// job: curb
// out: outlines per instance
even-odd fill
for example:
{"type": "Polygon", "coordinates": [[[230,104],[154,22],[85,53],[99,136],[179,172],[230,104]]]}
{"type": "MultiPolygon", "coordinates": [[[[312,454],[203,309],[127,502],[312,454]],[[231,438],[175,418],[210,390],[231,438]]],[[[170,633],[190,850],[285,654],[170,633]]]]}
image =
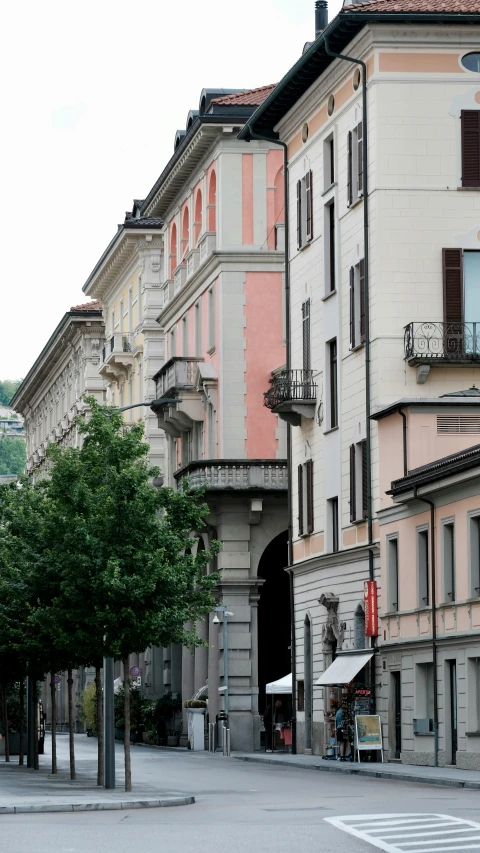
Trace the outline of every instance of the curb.
{"type": "Polygon", "coordinates": [[[78,812],[112,810],[125,810],[145,808],[158,808],[195,804],[195,796],[186,797],[175,797],[159,799],[137,800],[106,800],[99,802],[44,804],[21,805],[15,806],[0,806],[0,815],[11,814],[66,812],[78,812]]]}
{"type": "Polygon", "coordinates": [[[322,764],[307,764],[282,760],[257,758],[248,756],[233,756],[236,760],[253,762],[261,764],[276,765],[325,772],[391,780],[405,782],[466,789],[471,790],[480,790],[480,782],[471,781],[460,779],[451,779],[436,777],[420,776],[404,773],[363,769],[350,768],[345,766],[339,767],[332,763],[330,767],[322,764]]]}

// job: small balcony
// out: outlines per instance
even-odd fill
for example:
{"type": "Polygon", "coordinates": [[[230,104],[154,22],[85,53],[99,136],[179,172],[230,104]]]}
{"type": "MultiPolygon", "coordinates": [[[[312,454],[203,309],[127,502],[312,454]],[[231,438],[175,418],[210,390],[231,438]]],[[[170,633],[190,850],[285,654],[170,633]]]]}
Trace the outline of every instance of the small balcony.
{"type": "Polygon", "coordinates": [[[196,383],[197,366],[199,362],[203,362],[203,358],[179,357],[173,357],[164,365],[154,378],[156,389],[156,400],[163,398],[175,399],[179,397],[179,402],[161,404],[160,406],[155,406],[159,427],[174,437],[180,437],[182,433],[193,428],[193,421],[202,421],[204,417],[204,411],[199,391],[197,390],[196,383]]]}
{"type": "Polygon", "coordinates": [[[271,387],[264,395],[264,405],[284,420],[294,426],[300,425],[302,417],[312,419],[315,413],[317,394],[317,386],[313,379],[313,370],[306,370],[296,369],[292,370],[283,370],[274,375],[270,382],[271,387]]]}
{"type": "Polygon", "coordinates": [[[134,347],[133,342],[133,335],[130,333],[115,333],[104,345],[102,349],[101,362],[99,372],[106,376],[112,375],[116,376],[120,373],[127,373],[129,368],[133,366],[134,360],[133,351],[134,347]]]}
{"type": "Polygon", "coordinates": [[[404,340],[405,361],[412,365],[425,365],[432,366],[436,364],[462,365],[480,362],[480,322],[451,323],[424,321],[425,322],[412,322],[405,327],[404,340]]]}
{"type": "Polygon", "coordinates": [[[286,460],[206,460],[193,462],[176,472],[174,476],[179,487],[186,478],[193,489],[205,486],[210,490],[223,491],[249,491],[286,492],[288,485],[288,473],[286,460]]]}

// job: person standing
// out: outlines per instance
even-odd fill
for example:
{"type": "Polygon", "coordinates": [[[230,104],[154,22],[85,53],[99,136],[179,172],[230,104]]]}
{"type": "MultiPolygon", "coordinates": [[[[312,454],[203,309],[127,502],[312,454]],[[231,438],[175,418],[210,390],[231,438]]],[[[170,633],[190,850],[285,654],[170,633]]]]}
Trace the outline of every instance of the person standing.
{"type": "Polygon", "coordinates": [[[343,709],[340,705],[337,711],[336,710],[335,719],[336,735],[337,743],[339,746],[339,760],[345,760],[345,744],[344,727],[343,729],[344,721],[343,709]]]}

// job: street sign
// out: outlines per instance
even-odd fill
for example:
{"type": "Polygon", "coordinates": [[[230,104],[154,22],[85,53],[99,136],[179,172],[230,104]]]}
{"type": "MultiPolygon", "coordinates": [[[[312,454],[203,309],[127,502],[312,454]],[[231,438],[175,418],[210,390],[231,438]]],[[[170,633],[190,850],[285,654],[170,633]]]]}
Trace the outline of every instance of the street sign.
{"type": "Polygon", "coordinates": [[[136,683],[137,687],[141,687],[142,681],[141,675],[136,678],[136,683]]]}
{"type": "Polygon", "coordinates": [[[55,675],[54,678],[54,682],[57,686],[61,681],[61,676],[59,675],[55,675]]]}
{"type": "Polygon", "coordinates": [[[131,668],[130,666],[129,672],[130,676],[135,678],[139,676],[140,674],[140,668],[137,666],[132,666],[131,668]]]}

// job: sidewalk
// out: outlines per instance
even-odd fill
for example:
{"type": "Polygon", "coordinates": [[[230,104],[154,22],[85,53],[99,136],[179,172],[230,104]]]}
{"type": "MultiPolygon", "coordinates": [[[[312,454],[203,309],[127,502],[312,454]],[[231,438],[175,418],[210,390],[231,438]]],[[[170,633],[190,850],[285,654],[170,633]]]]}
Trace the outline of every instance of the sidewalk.
{"type": "Polygon", "coordinates": [[[124,780],[123,745],[116,743],[116,790],[106,790],[96,785],[97,764],[96,759],[97,742],[80,735],[75,737],[76,768],[77,780],[71,781],[69,777],[68,735],[57,734],[57,756],[58,774],[51,776],[50,735],[46,738],[45,755],[39,757],[41,768],[37,771],[18,765],[18,756],[13,756],[8,764],[0,759],[0,814],[55,812],[70,812],[100,810],[146,808],[188,805],[195,802],[194,797],[172,791],[163,791],[142,781],[141,767],[136,767],[135,749],[132,749],[132,761],[133,793],[124,793],[124,780]]]}
{"type": "Polygon", "coordinates": [[[454,767],[431,767],[392,763],[368,762],[358,764],[354,763],[323,760],[320,756],[304,755],[293,755],[285,753],[275,753],[269,754],[259,753],[245,754],[235,753],[231,756],[237,760],[292,767],[328,772],[396,780],[404,782],[415,782],[424,784],[480,790],[480,771],[473,771],[458,769],[454,767]]]}

